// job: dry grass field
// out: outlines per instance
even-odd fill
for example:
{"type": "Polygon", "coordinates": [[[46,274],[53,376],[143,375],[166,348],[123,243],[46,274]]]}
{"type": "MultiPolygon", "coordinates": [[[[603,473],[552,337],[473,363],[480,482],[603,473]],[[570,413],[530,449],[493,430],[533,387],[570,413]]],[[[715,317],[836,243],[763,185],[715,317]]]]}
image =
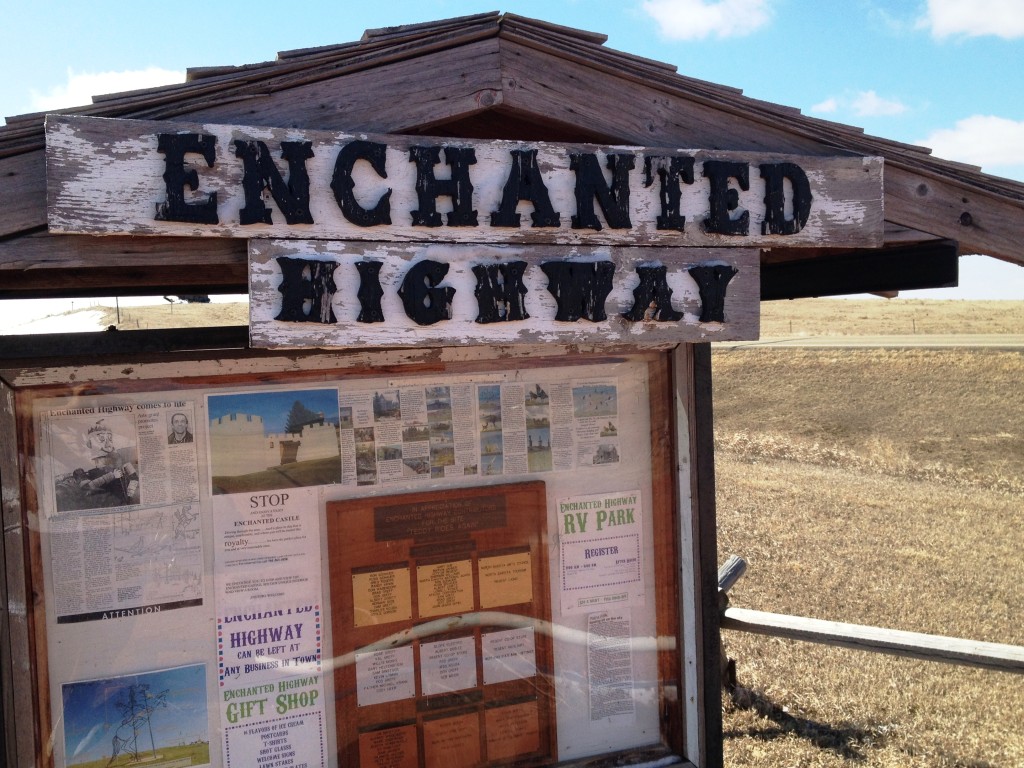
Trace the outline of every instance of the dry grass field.
{"type": "Polygon", "coordinates": [[[1024,301],[959,301],[898,298],[890,301],[875,299],[808,299],[766,302],[761,305],[761,337],[936,334],[1024,334],[1024,301]]]}
{"type": "MultiPolygon", "coordinates": [[[[1020,645],[1024,640],[1024,353],[980,350],[791,349],[717,348],[713,355],[720,560],[737,553],[749,560],[748,572],[730,592],[733,606],[1020,645]]],[[[739,688],[725,699],[725,765],[776,768],[795,766],[942,766],[970,768],[1024,766],[1024,679],[1017,676],[731,632],[725,634],[726,651],[736,662],[739,688]]],[[[1002,302],[995,313],[967,302],[928,302],[915,312],[920,333],[925,319],[946,334],[970,320],[973,333],[1020,333],[1024,325],[1024,302],[1002,302]]],[[[765,329],[804,322],[831,324],[828,335],[856,334],[863,321],[871,334],[908,332],[876,316],[860,318],[871,307],[799,306],[801,302],[765,304],[765,329]]],[[[906,318],[901,302],[874,302],[879,313],[906,318]]]]}

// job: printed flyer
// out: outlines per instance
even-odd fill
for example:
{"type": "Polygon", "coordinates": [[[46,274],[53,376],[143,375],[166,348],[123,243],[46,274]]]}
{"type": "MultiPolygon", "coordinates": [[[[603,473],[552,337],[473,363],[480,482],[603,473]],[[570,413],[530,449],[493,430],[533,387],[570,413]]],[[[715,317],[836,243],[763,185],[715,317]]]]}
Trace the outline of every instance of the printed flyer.
{"type": "Polygon", "coordinates": [[[635,684],[631,640],[631,622],[628,609],[621,608],[616,611],[604,611],[588,615],[587,632],[588,641],[587,646],[589,705],[589,717],[592,727],[633,722],[636,716],[634,693],[635,684]]]}
{"type": "Polygon", "coordinates": [[[217,629],[219,693],[221,720],[224,731],[224,763],[227,768],[280,768],[325,765],[324,692],[322,673],[321,613],[319,604],[311,604],[219,616],[217,629]]]}
{"type": "Polygon", "coordinates": [[[285,491],[238,494],[213,498],[215,573],[218,613],[253,612],[273,606],[320,602],[320,565],[319,552],[318,492],[315,488],[296,488],[285,491]]]}
{"type": "Polygon", "coordinates": [[[643,606],[646,598],[643,579],[642,544],[642,503],[639,489],[620,492],[572,497],[558,501],[560,570],[559,577],[562,614],[586,613],[615,605],[643,606]]]}
{"type": "Polygon", "coordinates": [[[326,765],[324,702],[318,485],[340,481],[339,418],[336,389],[303,389],[208,396],[215,583],[217,614],[218,696],[223,733],[223,757],[226,768],[296,768],[326,765]]]}

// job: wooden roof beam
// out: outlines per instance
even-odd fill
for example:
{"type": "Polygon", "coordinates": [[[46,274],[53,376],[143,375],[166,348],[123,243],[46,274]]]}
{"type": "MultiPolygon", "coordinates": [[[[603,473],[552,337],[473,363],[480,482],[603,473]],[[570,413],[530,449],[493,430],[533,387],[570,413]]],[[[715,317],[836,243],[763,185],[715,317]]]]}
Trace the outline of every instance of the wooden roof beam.
{"type": "Polygon", "coordinates": [[[867,250],[831,257],[820,257],[801,261],[761,264],[761,301],[897,291],[956,286],[958,282],[958,248],[955,242],[943,241],[932,244],[891,249],[867,250]]]}

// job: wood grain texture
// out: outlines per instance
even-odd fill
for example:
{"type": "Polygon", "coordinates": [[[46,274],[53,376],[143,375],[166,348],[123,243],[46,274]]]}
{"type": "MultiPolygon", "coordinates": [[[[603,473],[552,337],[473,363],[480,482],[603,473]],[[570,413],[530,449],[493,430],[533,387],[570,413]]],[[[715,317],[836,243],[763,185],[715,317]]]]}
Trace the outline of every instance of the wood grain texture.
{"type": "Polygon", "coordinates": [[[894,223],[933,233],[958,242],[962,253],[980,253],[1024,265],[1021,247],[1021,233],[1024,228],[1024,200],[989,194],[980,190],[969,190],[956,181],[888,165],[885,182],[887,218],[894,223]]]}
{"type": "Polygon", "coordinates": [[[677,535],[680,509],[677,503],[676,473],[674,443],[675,432],[671,364],[671,354],[664,353],[651,360],[648,367],[650,395],[652,492],[651,501],[655,547],[655,573],[657,637],[674,639],[673,648],[660,647],[658,654],[659,681],[663,712],[663,739],[676,755],[685,752],[685,713],[688,707],[680,667],[679,640],[683,632],[679,601],[679,540],[677,535]]]}
{"type": "Polygon", "coordinates": [[[255,240],[250,241],[250,339],[253,347],[381,347],[454,346],[472,344],[615,343],[676,343],[682,341],[750,339],[759,335],[759,253],[756,249],[622,248],[571,249],[557,246],[507,246],[345,243],[317,241],[255,240]],[[605,304],[608,320],[600,321],[555,322],[557,306],[540,263],[564,260],[583,262],[610,261],[616,266],[612,290],[605,304]],[[282,274],[277,259],[283,257],[335,262],[334,282],[339,286],[332,305],[338,323],[276,321],[282,310],[282,274]],[[528,263],[525,273],[527,321],[476,323],[479,310],[474,291],[476,280],[471,267],[515,260],[528,263]],[[441,285],[455,288],[451,320],[421,327],[407,316],[397,290],[412,265],[429,259],[451,265],[441,285]],[[631,322],[620,316],[634,305],[633,289],[640,283],[634,267],[659,262],[666,266],[673,307],[685,315],[677,322],[631,322]],[[699,322],[702,303],[696,284],[686,269],[699,264],[727,264],[739,270],[727,286],[725,323],[699,322]],[[356,323],[361,308],[356,294],[361,283],[354,264],[368,260],[380,262],[384,323],[356,323]]]}
{"type": "Polygon", "coordinates": [[[0,620],[0,645],[5,652],[0,660],[0,689],[3,695],[3,742],[6,765],[31,765],[39,748],[33,715],[34,690],[30,609],[32,592],[26,555],[29,535],[23,514],[17,444],[14,390],[0,382],[0,488],[2,492],[2,540],[0,544],[0,579],[3,601],[0,620]]]}
{"type": "MultiPolygon", "coordinates": [[[[580,355],[598,356],[600,360],[615,360],[618,356],[637,353],[636,345],[594,344],[548,344],[544,345],[503,345],[414,349],[307,352],[254,350],[231,353],[223,350],[184,352],[168,354],[140,354],[135,348],[128,354],[108,356],[100,360],[87,356],[62,358],[58,361],[32,361],[0,369],[0,378],[14,386],[60,386],[70,382],[85,382],[82,393],[110,391],[96,382],[118,381],[123,391],[147,391],[154,379],[164,380],[167,389],[192,385],[197,380],[211,380],[215,377],[244,383],[254,376],[265,382],[283,376],[322,380],[321,371],[328,368],[374,376],[398,368],[432,373],[461,366],[490,367],[503,370],[532,359],[565,364],[565,358],[580,355]]],[[[661,348],[675,347],[668,343],[661,348]]]]}
{"type": "Polygon", "coordinates": [[[680,609],[682,617],[681,650],[687,707],[686,711],[687,757],[702,768],[721,768],[723,762],[720,673],[721,650],[717,590],[717,552],[710,344],[688,344],[677,347],[672,357],[675,390],[676,436],[680,513],[680,609]]]}
{"type": "Polygon", "coordinates": [[[178,238],[159,237],[141,238],[115,236],[107,237],[85,237],[37,232],[16,239],[0,242],[0,271],[19,271],[60,268],[66,270],[112,268],[140,270],[151,267],[243,267],[246,263],[246,242],[241,240],[211,238],[187,243],[178,238]]]}
{"type": "MultiPolygon", "coordinates": [[[[637,147],[607,147],[354,134],[242,126],[101,119],[73,116],[50,116],[47,125],[48,222],[52,232],[207,237],[358,239],[397,241],[432,239],[455,242],[499,242],[629,244],[688,246],[854,245],[875,248],[883,243],[882,166],[881,158],[816,157],[637,147]],[[287,224],[279,210],[272,211],[273,223],[241,225],[239,212],[245,203],[242,187],[242,164],[234,155],[233,139],[263,140],[276,158],[282,141],[311,141],[314,156],[305,163],[310,178],[309,209],[315,224],[287,224]],[[415,164],[408,161],[410,146],[472,147],[477,159],[471,170],[477,226],[413,226],[412,212],[420,208],[415,164]],[[156,220],[155,211],[167,198],[164,155],[157,151],[158,134],[188,132],[217,137],[214,167],[190,153],[199,181],[198,198],[217,192],[218,224],[200,224],[156,220]],[[601,166],[609,153],[635,156],[635,165],[628,175],[628,226],[613,228],[606,219],[600,229],[572,227],[571,218],[576,215],[576,172],[569,168],[572,153],[596,153],[601,166]],[[537,163],[559,222],[558,226],[532,227],[526,214],[518,227],[491,227],[488,216],[499,209],[510,166],[510,151],[537,149],[537,163]],[[364,207],[372,209],[390,188],[391,225],[358,226],[344,217],[329,185],[340,149],[356,138],[387,145],[386,180],[361,161],[354,168],[355,193],[364,207]],[[807,174],[812,202],[806,224],[794,235],[763,234],[765,191],[758,164],[792,162],[807,174]],[[741,163],[749,168],[749,190],[736,189],[739,208],[731,214],[750,213],[746,235],[709,233],[702,223],[710,216],[710,182],[700,174],[704,163],[711,159],[741,163]],[[659,182],[644,187],[644,157],[687,155],[695,157],[694,184],[682,184],[680,212],[688,221],[683,231],[657,228],[656,219],[662,213],[659,182]]],[[[449,170],[441,163],[436,172],[441,179],[449,170]]],[[[439,211],[448,202],[442,195],[439,211]]]]}
{"type": "Polygon", "coordinates": [[[23,231],[46,226],[46,198],[45,159],[43,150],[36,151],[0,159],[0,237],[5,237],[23,231]]]}
{"type": "MultiPolygon", "coordinates": [[[[683,93],[673,76],[676,88],[660,87],[657,78],[626,76],[605,66],[595,67],[592,59],[575,59],[508,41],[502,45],[502,67],[505,90],[503,103],[513,109],[539,114],[568,123],[577,123],[619,138],[622,143],[691,146],[742,151],[764,151],[812,155],[843,154],[843,149],[826,146],[794,134],[782,120],[766,121],[755,110],[736,108],[723,103],[720,90],[700,100],[697,93],[683,93]]],[[[744,104],[751,100],[737,97],[744,104]]]]}
{"type": "Polygon", "coordinates": [[[329,78],[303,82],[299,78],[304,72],[297,72],[290,87],[284,88],[287,83],[275,81],[274,89],[245,103],[220,103],[216,100],[188,110],[188,120],[195,121],[270,126],[299,126],[310,129],[401,133],[448,121],[500,105],[501,96],[501,75],[498,60],[498,41],[491,39],[433,52],[428,65],[422,58],[375,61],[372,69],[359,69],[351,60],[343,67],[334,67],[329,78]],[[429,72],[430,87],[424,87],[424,72],[429,72]]]}

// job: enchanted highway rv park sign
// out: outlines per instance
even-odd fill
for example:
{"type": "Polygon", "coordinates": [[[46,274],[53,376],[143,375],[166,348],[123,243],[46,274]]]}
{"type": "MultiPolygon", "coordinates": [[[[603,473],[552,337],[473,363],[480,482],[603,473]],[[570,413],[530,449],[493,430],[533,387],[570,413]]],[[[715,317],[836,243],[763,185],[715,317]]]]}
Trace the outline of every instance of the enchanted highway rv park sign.
{"type": "Polygon", "coordinates": [[[49,115],[46,128],[49,230],[56,233],[248,238],[250,267],[250,336],[254,347],[444,346],[465,343],[582,342],[666,343],[757,338],[760,248],[776,246],[879,247],[882,243],[882,158],[796,156],[761,153],[468,140],[49,115]]]}

